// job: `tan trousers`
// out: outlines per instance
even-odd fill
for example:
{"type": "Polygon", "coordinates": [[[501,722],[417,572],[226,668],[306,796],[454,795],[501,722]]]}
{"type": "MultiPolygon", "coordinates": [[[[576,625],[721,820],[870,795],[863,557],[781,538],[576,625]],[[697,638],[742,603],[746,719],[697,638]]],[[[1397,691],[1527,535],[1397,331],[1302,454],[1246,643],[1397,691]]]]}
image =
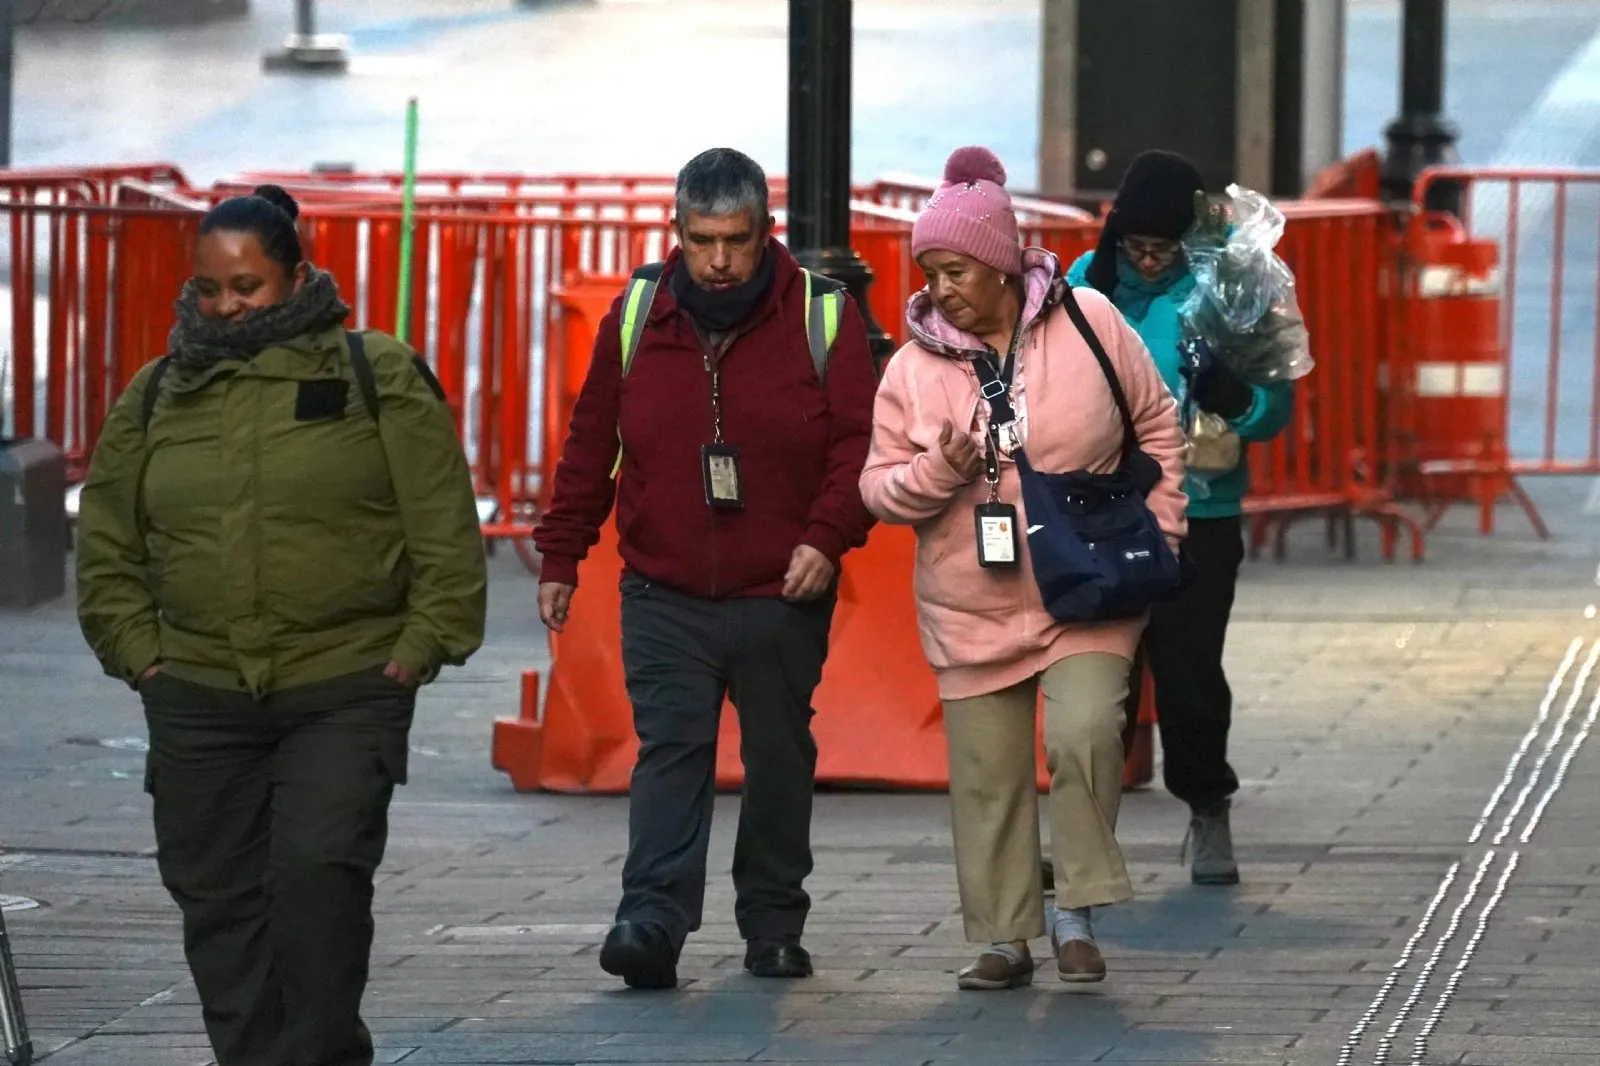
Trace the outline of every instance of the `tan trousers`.
{"type": "Polygon", "coordinates": [[[1066,658],[1033,679],[993,694],[945,703],[944,712],[948,744],[956,863],[966,937],[971,942],[992,943],[1035,938],[1045,934],[1035,753],[1038,695],[1042,688],[1045,703],[1044,742],[1050,779],[1049,810],[1057,905],[1065,909],[1122,902],[1134,894],[1115,833],[1123,780],[1123,725],[1130,674],[1129,660],[1108,653],[1087,653],[1066,658]]]}

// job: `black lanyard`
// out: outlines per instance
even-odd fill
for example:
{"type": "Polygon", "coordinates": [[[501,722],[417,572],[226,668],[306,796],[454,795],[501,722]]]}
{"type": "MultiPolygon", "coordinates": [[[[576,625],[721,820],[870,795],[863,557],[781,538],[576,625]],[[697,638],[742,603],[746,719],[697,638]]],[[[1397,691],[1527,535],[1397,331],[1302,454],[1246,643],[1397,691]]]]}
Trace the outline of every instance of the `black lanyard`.
{"type": "Polygon", "coordinates": [[[998,501],[999,467],[997,434],[1001,428],[1012,425],[1016,420],[1016,414],[1011,402],[1011,387],[1014,375],[1017,352],[1022,334],[1022,320],[1019,314],[1005,358],[997,370],[989,354],[998,354],[991,351],[972,360],[974,372],[978,379],[980,396],[990,405],[990,417],[985,438],[985,479],[989,486],[991,502],[998,501]]]}

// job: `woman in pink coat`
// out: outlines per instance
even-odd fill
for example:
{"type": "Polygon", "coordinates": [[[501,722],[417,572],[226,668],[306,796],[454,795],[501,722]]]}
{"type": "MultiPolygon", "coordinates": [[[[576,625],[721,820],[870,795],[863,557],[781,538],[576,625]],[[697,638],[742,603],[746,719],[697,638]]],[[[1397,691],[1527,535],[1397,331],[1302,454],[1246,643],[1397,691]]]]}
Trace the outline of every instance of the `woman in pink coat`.
{"type": "MultiPolygon", "coordinates": [[[[1056,903],[1049,929],[1060,980],[1101,981],[1107,971],[1090,926],[1091,907],[1126,901],[1133,891],[1115,835],[1124,757],[1121,739],[1131,660],[1145,620],[1060,624],[1045,610],[1027,558],[1027,524],[1013,452],[1020,446],[1038,471],[1110,473],[1120,467],[1124,424],[1098,361],[1063,304],[1073,294],[1120,381],[1140,448],[1161,464],[1161,478],[1145,500],[1174,547],[1185,532],[1181,430],[1175,404],[1138,336],[1104,297],[1089,288],[1069,293],[1054,255],[1021,245],[1002,165],[986,148],[962,148],[950,157],[943,182],[914,226],[913,252],[929,283],[907,307],[911,341],[890,360],[877,397],[871,452],[860,483],[866,506],[885,522],[913,525],[917,535],[915,590],[923,648],[938,678],[947,732],[957,872],[967,939],[987,946],[957,977],[960,988],[997,989],[1029,984],[1034,972],[1028,941],[1047,932],[1039,866],[1035,748],[1037,705],[1042,691],[1056,903]],[[1009,513],[1017,508],[1016,566],[980,566],[979,514],[1009,513]],[[1002,393],[1010,424],[994,426],[977,369],[987,359],[988,394],[1002,393]]],[[[1007,531],[983,551],[1006,552],[1007,531]]]]}

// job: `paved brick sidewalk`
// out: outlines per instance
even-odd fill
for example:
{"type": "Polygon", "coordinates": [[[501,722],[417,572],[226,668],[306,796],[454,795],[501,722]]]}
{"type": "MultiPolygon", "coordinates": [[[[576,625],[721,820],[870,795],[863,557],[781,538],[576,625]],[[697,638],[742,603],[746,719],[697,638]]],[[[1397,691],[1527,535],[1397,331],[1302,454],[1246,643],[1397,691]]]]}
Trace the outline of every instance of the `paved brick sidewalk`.
{"type": "MultiPolygon", "coordinates": [[[[1103,987],[1073,990],[1049,980],[1014,994],[957,993],[952,972],[971,958],[959,932],[945,798],[931,795],[825,794],[817,805],[816,907],[809,939],[821,969],[812,981],[775,986],[743,975],[726,874],[736,800],[722,802],[707,928],[690,942],[679,994],[627,994],[596,968],[595,953],[615,898],[626,826],[622,799],[515,794],[487,766],[487,720],[513,706],[516,672],[532,663],[531,583],[498,559],[491,647],[429,694],[416,731],[413,779],[395,808],[393,844],[379,890],[379,943],[368,1009],[388,1063],[435,1064],[657,1062],[1156,1062],[1283,1066],[1437,1063],[1576,1066],[1600,1057],[1600,998],[1587,975],[1600,935],[1600,885],[1589,813],[1600,798],[1600,758],[1581,744],[1600,702],[1599,623],[1587,618],[1597,549],[1570,500],[1558,500],[1565,540],[1540,546],[1513,532],[1488,545],[1446,531],[1427,567],[1326,563],[1307,529],[1290,565],[1249,569],[1229,656],[1240,704],[1236,759],[1246,780],[1235,817],[1247,883],[1236,891],[1191,888],[1177,862],[1184,813],[1163,791],[1128,796],[1122,830],[1141,894],[1133,905],[1106,912],[1099,925],[1114,975],[1103,987]],[[1468,841],[1498,785],[1503,785],[1483,839],[1468,841]],[[1414,1040],[1437,1017],[1420,1056],[1414,1040]]],[[[51,1065],[192,1066],[210,1062],[179,953],[176,914],[156,880],[137,750],[92,743],[141,735],[135,703],[95,674],[64,605],[0,623],[0,891],[38,898],[45,907],[8,914],[36,1038],[51,1065]]]]}

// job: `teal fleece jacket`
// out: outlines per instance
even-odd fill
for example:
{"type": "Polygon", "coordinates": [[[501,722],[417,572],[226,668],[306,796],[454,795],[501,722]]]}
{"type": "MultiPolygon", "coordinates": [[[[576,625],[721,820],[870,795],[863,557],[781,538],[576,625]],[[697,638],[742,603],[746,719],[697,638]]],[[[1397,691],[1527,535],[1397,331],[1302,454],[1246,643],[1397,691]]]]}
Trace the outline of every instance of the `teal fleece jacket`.
{"type": "MultiPolygon", "coordinates": [[[[1143,279],[1125,262],[1119,262],[1119,282],[1111,301],[1134,328],[1149,351],[1165,383],[1182,407],[1186,386],[1180,373],[1181,357],[1177,347],[1182,337],[1179,309],[1194,287],[1194,278],[1180,265],[1155,282],[1143,279]]],[[[1293,385],[1285,381],[1264,386],[1251,385],[1254,401],[1242,417],[1228,421],[1232,429],[1246,442],[1268,442],[1286,427],[1293,407],[1293,385]]],[[[1250,484],[1247,451],[1234,471],[1209,479],[1209,493],[1198,497],[1191,479],[1184,486],[1191,499],[1186,512],[1190,519],[1237,517],[1250,484]]],[[[1070,268],[1066,277],[1073,287],[1086,287],[1090,252],[1080,257],[1070,268]]]]}

